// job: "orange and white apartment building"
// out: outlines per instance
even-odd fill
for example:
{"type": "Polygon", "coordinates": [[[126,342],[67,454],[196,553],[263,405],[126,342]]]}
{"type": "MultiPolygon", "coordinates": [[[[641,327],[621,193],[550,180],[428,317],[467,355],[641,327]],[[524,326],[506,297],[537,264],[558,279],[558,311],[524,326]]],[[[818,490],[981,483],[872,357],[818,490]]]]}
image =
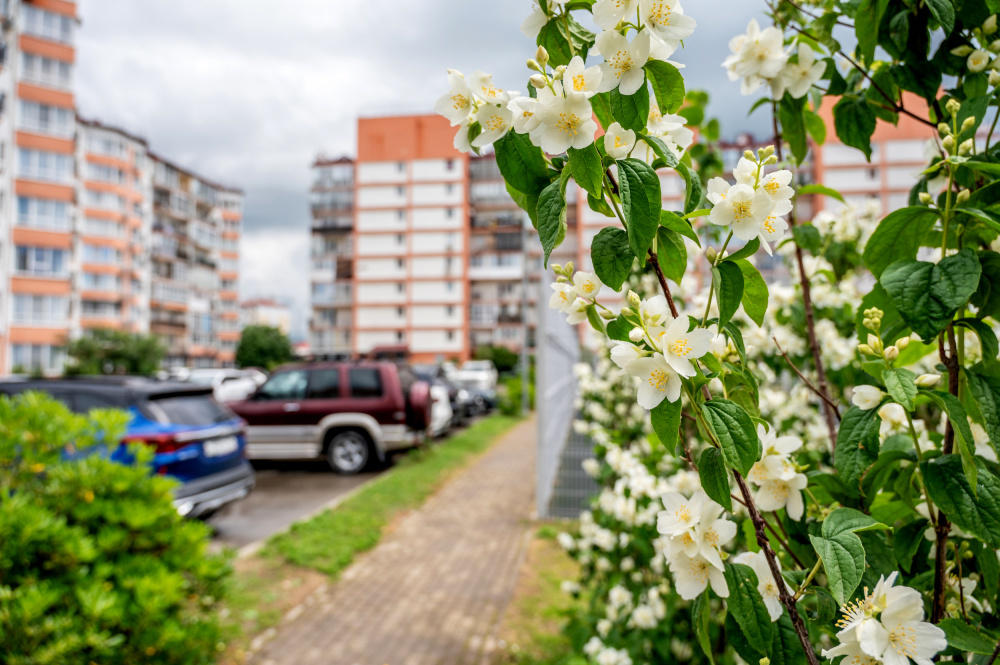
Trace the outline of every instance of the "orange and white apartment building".
{"type": "MultiPolygon", "coordinates": [[[[529,347],[533,347],[538,296],[548,299],[548,289],[541,289],[541,247],[528,219],[508,194],[492,154],[477,157],[453,149],[454,130],[442,116],[423,115],[359,119],[357,159],[319,159],[313,164],[312,213],[312,317],[310,321],[310,344],[313,354],[364,355],[379,347],[405,346],[417,361],[470,357],[476,346],[501,344],[518,350],[523,343],[526,319],[529,347]],[[522,302],[522,283],[527,282],[528,293],[522,302]]],[[[903,115],[896,127],[881,121],[873,138],[873,156],[870,165],[859,150],[841,145],[831,131],[826,145],[815,148],[806,163],[796,171],[799,185],[817,181],[842,192],[847,203],[861,204],[875,197],[886,211],[905,205],[915,174],[924,167],[928,128],[903,115]]],[[[574,261],[579,269],[593,269],[588,250],[595,234],[618,221],[590,210],[584,193],[571,182],[568,191],[568,230],[563,244],[553,253],[552,262],[574,261]]],[[[661,189],[665,208],[681,209],[685,183],[674,171],[661,172],[661,189]]],[[[722,146],[725,165],[731,170],[745,150],[759,147],[765,143],[746,136],[722,146]]],[[[806,197],[799,201],[799,218],[807,221],[816,210],[842,206],[837,200],[806,197]]],[[[781,257],[769,259],[761,254],[761,269],[782,275],[781,257]]],[[[619,297],[607,291],[608,303],[619,297]]],[[[919,100],[906,100],[915,110],[919,100]]]]}
{"type": "Polygon", "coordinates": [[[0,0],[5,50],[0,69],[0,251],[0,375],[16,370],[55,373],[63,367],[65,343],[97,327],[162,334],[168,344],[170,363],[231,363],[239,328],[236,260],[242,201],[241,192],[211,184],[151,154],[145,141],[124,131],[77,117],[73,90],[74,34],[78,26],[76,3],[63,0],[0,0]],[[179,208],[163,208],[164,194],[174,194],[179,208]],[[212,318],[208,324],[200,314],[208,312],[212,318]]]}

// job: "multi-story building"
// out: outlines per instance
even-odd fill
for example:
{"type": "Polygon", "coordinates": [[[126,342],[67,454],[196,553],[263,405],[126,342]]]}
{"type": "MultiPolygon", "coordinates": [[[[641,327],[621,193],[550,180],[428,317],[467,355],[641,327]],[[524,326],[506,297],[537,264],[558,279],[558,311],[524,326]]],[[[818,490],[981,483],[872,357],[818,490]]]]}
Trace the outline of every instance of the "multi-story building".
{"type": "Polygon", "coordinates": [[[242,201],[241,192],[213,184],[150,154],[146,142],[128,132],[77,117],[73,87],[77,3],[65,0],[0,0],[2,23],[0,58],[0,375],[15,369],[56,373],[63,367],[65,343],[97,327],[163,334],[171,346],[171,362],[231,363],[240,324],[237,254],[242,201]],[[185,202],[185,210],[163,209],[163,200],[185,202]],[[163,272],[172,278],[165,286],[163,272]]]}
{"type": "Polygon", "coordinates": [[[242,312],[242,323],[243,327],[258,325],[276,328],[286,335],[290,334],[292,317],[290,308],[286,305],[271,299],[254,299],[245,301],[241,304],[242,312]]]}
{"type": "Polygon", "coordinates": [[[311,262],[310,276],[312,312],[309,324],[309,344],[314,353],[325,355],[347,355],[353,352],[353,286],[354,268],[353,249],[355,168],[353,160],[346,157],[332,160],[320,158],[313,164],[314,178],[310,203],[312,215],[311,262]]]}

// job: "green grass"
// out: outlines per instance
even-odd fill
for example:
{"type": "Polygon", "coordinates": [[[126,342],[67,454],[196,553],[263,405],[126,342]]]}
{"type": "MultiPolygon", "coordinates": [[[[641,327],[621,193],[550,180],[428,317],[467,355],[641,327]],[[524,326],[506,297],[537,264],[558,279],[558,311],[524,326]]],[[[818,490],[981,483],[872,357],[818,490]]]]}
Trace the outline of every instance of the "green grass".
{"type": "Polygon", "coordinates": [[[393,469],[338,506],[307,521],[296,524],[288,531],[271,538],[261,553],[265,557],[280,557],[291,564],[317,570],[335,577],[349,565],[357,554],[370,549],[378,543],[388,525],[400,514],[418,507],[440,486],[450,473],[467,463],[471,458],[487,449],[496,438],[519,422],[518,418],[496,415],[481,420],[459,434],[429,448],[414,451],[398,462],[393,469]]]}

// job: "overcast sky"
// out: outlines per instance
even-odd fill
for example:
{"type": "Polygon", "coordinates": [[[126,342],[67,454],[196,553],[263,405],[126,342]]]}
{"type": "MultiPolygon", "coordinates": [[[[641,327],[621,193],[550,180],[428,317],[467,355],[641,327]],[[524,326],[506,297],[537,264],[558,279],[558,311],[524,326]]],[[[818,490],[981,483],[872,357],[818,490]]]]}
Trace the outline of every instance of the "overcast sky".
{"type": "MultiPolygon", "coordinates": [[[[309,165],[318,153],[354,155],[357,116],[428,112],[436,98],[446,91],[445,69],[492,71],[502,87],[523,87],[527,72],[522,63],[536,48],[518,29],[531,7],[530,0],[384,0],[377,2],[334,0],[78,0],[83,24],[78,33],[77,93],[81,115],[117,125],[147,138],[155,151],[212,179],[243,188],[246,192],[245,233],[241,248],[241,297],[273,296],[293,304],[296,335],[304,332],[308,315],[309,165]]],[[[688,0],[684,8],[700,26],[673,59],[686,63],[687,87],[706,89],[712,96],[711,112],[720,118],[727,137],[744,131],[767,132],[764,114],[748,119],[745,114],[754,99],[743,98],[720,66],[730,40],[764,4],[745,0],[688,0]]]]}

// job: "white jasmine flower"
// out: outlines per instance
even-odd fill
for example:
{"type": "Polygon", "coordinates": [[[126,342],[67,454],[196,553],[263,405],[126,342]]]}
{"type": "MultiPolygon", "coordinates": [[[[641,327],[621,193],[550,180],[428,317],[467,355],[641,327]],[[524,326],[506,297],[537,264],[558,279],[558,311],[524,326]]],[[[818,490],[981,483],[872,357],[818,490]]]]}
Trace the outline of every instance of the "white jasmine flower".
{"type": "Polygon", "coordinates": [[[773,26],[761,30],[756,20],[752,19],[748,25],[746,34],[737,37],[730,41],[731,55],[724,60],[723,64],[731,81],[742,78],[741,91],[744,95],[752,94],[764,81],[775,78],[781,71],[788,59],[788,55],[784,50],[784,39],[780,30],[773,26]]]}
{"type": "Polygon", "coordinates": [[[688,16],[684,15],[679,0],[639,0],[639,9],[640,15],[647,28],[660,40],[668,45],[675,45],[692,34],[696,26],[695,20],[688,16]]]}
{"type": "Polygon", "coordinates": [[[592,299],[596,298],[602,288],[602,284],[598,279],[595,274],[589,272],[579,271],[573,274],[573,288],[577,296],[587,299],[592,299]]]}
{"type": "Polygon", "coordinates": [[[684,315],[669,322],[667,326],[656,332],[650,331],[653,337],[659,345],[663,355],[672,368],[681,376],[688,377],[694,376],[696,372],[691,360],[704,356],[710,350],[713,333],[705,328],[696,328],[689,332],[689,319],[684,315]]]}
{"type": "Polygon", "coordinates": [[[582,467],[585,473],[592,477],[598,477],[600,470],[600,463],[595,458],[588,458],[582,462],[582,467]]]}
{"type": "Polygon", "coordinates": [[[479,148],[489,145],[502,137],[511,127],[513,123],[513,114],[505,105],[483,104],[479,109],[476,115],[476,119],[482,127],[482,131],[472,142],[473,146],[479,148]]]}
{"type": "Polygon", "coordinates": [[[764,190],[774,203],[785,201],[790,201],[794,195],[794,190],[790,185],[793,176],[790,170],[785,169],[781,169],[768,174],[762,177],[760,181],[760,189],[764,190]]]}
{"type": "Polygon", "coordinates": [[[761,225],[758,237],[762,246],[768,255],[772,255],[772,250],[770,244],[779,242],[783,237],[788,228],[788,224],[782,216],[791,212],[793,206],[790,200],[781,200],[775,204],[773,209],[767,216],[761,225]]]}
{"type": "Polygon", "coordinates": [[[538,4],[533,4],[531,14],[523,21],[520,27],[522,33],[530,39],[534,41],[542,29],[548,21],[548,17],[538,4]]]}
{"type": "Polygon", "coordinates": [[[640,406],[647,409],[653,409],[665,399],[670,402],[676,402],[680,397],[681,385],[681,379],[672,369],[662,354],[655,353],[650,357],[643,357],[629,363],[624,369],[627,373],[642,380],[638,388],[637,399],[640,406]]]}
{"type": "Polygon", "coordinates": [[[592,657],[596,656],[600,651],[604,649],[604,645],[600,638],[594,636],[583,646],[583,651],[587,656],[592,657]]]}
{"type": "Polygon", "coordinates": [[[790,460],[790,454],[801,448],[803,442],[798,437],[792,436],[777,437],[774,427],[769,432],[763,425],[757,424],[757,433],[761,443],[763,452],[760,460],[754,464],[748,477],[752,482],[759,484],[771,479],[790,480],[797,474],[795,466],[790,460]]]}
{"type": "Polygon", "coordinates": [[[725,200],[713,207],[709,217],[710,222],[718,225],[731,226],[735,236],[741,240],[748,241],[760,235],[762,225],[772,210],[773,206],[769,196],[763,191],[754,189],[748,185],[738,184],[730,187],[725,196],[725,200]]]}
{"type": "Polygon", "coordinates": [[[729,597],[729,590],[723,572],[714,566],[701,556],[690,557],[682,552],[678,552],[670,556],[669,567],[674,576],[675,588],[679,595],[686,600],[693,600],[703,592],[710,585],[715,593],[720,597],[725,598],[729,597]]]}
{"type": "Polygon", "coordinates": [[[672,537],[681,535],[686,532],[693,531],[700,520],[706,504],[712,502],[702,490],[694,493],[690,499],[677,492],[669,492],[661,498],[665,509],[658,514],[657,527],[658,532],[664,535],[672,537]]]}
{"type": "Polygon", "coordinates": [[[578,94],[588,98],[597,93],[602,76],[602,71],[599,66],[585,67],[583,59],[579,56],[575,56],[568,64],[562,79],[567,95],[578,94]]]}
{"type": "Polygon", "coordinates": [[[707,183],[707,191],[706,198],[711,204],[716,205],[724,200],[731,185],[726,180],[720,177],[714,177],[707,183]]]}
{"type": "Polygon", "coordinates": [[[636,135],[632,129],[625,130],[618,122],[614,122],[609,126],[607,131],[604,136],[604,144],[607,154],[616,160],[626,159],[635,145],[636,135]]]}
{"type": "Polygon", "coordinates": [[[592,108],[587,98],[581,95],[573,95],[565,98],[556,98],[550,103],[546,103],[541,113],[541,124],[532,136],[533,141],[537,139],[539,147],[551,154],[559,154],[570,148],[582,149],[593,143],[597,125],[593,118],[592,108]]]}
{"type": "Polygon", "coordinates": [[[744,184],[752,187],[756,187],[759,166],[757,162],[741,156],[732,172],[737,184],[744,184]]]}
{"type": "Polygon", "coordinates": [[[826,64],[821,61],[817,62],[810,46],[806,43],[800,42],[798,46],[798,63],[788,62],[775,80],[779,82],[782,93],[775,92],[774,99],[780,99],[785,89],[794,98],[798,99],[807,94],[812,85],[821,79],[826,69],[826,64]]]}
{"type": "Polygon", "coordinates": [[[493,76],[477,70],[470,79],[469,84],[470,90],[481,99],[488,104],[505,104],[509,99],[509,94],[502,89],[494,85],[492,80],[493,76]]]}
{"type": "Polygon", "coordinates": [[[594,4],[592,9],[593,13],[593,18],[596,25],[606,30],[612,30],[626,17],[634,17],[638,6],[638,0],[598,0],[594,4]]]}
{"type": "Polygon", "coordinates": [[[801,518],[804,512],[804,505],[801,491],[809,484],[805,474],[797,473],[791,480],[770,479],[761,484],[756,495],[756,501],[759,509],[765,511],[774,511],[785,508],[789,517],[797,521],[801,518]]]}
{"type": "Polygon", "coordinates": [[[471,143],[469,137],[469,131],[472,118],[471,116],[460,124],[453,141],[454,148],[460,152],[465,153],[470,152],[472,149],[471,143]]]}
{"type": "Polygon", "coordinates": [[[614,30],[606,30],[596,37],[596,46],[606,61],[600,65],[602,72],[600,91],[604,92],[612,90],[617,86],[622,95],[633,95],[645,81],[644,66],[648,60],[650,45],[649,32],[643,31],[636,35],[630,44],[626,37],[614,30]]]}
{"type": "Polygon", "coordinates": [[[654,102],[651,107],[647,123],[649,133],[663,140],[672,151],[679,157],[694,142],[694,132],[686,126],[686,119],[679,115],[675,114],[662,115],[654,102]]]}
{"type": "Polygon", "coordinates": [[[984,71],[990,63],[991,59],[990,53],[981,49],[977,49],[968,55],[966,64],[970,72],[977,73],[984,71]]]}
{"type": "MultiPolygon", "coordinates": [[[[778,621],[783,613],[784,607],[780,600],[779,589],[772,572],[763,553],[745,552],[733,558],[734,563],[745,564],[753,569],[758,579],[758,588],[768,612],[772,622],[778,621]]],[[[794,590],[782,579],[788,594],[793,596],[794,590]]]]}
{"type": "Polygon", "coordinates": [[[668,323],[673,318],[666,300],[665,296],[660,295],[641,301],[638,311],[641,319],[647,327],[657,326],[668,323]]]}
{"type": "Polygon", "coordinates": [[[698,554],[721,571],[725,569],[718,549],[727,544],[735,537],[737,530],[736,523],[720,517],[723,511],[722,506],[710,500],[706,500],[705,508],[695,530],[694,538],[698,545],[698,554]]]}
{"type": "Polygon", "coordinates": [[[852,403],[860,409],[865,411],[873,409],[879,405],[883,397],[883,393],[878,387],[867,385],[861,385],[853,387],[852,399],[852,403]]]}
{"type": "Polygon", "coordinates": [[[512,114],[513,123],[513,127],[516,132],[522,134],[528,134],[532,132],[539,126],[541,119],[539,113],[541,109],[541,102],[537,99],[525,96],[515,96],[508,102],[507,107],[512,114]]]}
{"type": "Polygon", "coordinates": [[[994,462],[998,461],[996,450],[990,444],[989,438],[984,428],[979,424],[971,421],[971,418],[969,421],[975,445],[975,454],[989,461],[994,462]]]}
{"type": "Polygon", "coordinates": [[[645,355],[644,351],[640,348],[626,342],[617,342],[611,349],[610,354],[611,360],[617,365],[624,370],[631,363],[641,358],[645,355]]]}
{"type": "Polygon", "coordinates": [[[571,306],[576,296],[575,290],[573,285],[565,282],[555,282],[550,285],[553,290],[553,294],[550,298],[549,307],[563,312],[567,312],[571,306]]]}
{"type": "Polygon", "coordinates": [[[467,81],[460,71],[448,69],[448,78],[450,91],[438,99],[434,106],[434,111],[448,119],[453,127],[466,121],[472,109],[471,92],[467,81]]]}
{"type": "Polygon", "coordinates": [[[632,613],[632,622],[637,628],[644,629],[652,629],[656,627],[658,622],[652,608],[646,605],[638,605],[632,613]]]}

